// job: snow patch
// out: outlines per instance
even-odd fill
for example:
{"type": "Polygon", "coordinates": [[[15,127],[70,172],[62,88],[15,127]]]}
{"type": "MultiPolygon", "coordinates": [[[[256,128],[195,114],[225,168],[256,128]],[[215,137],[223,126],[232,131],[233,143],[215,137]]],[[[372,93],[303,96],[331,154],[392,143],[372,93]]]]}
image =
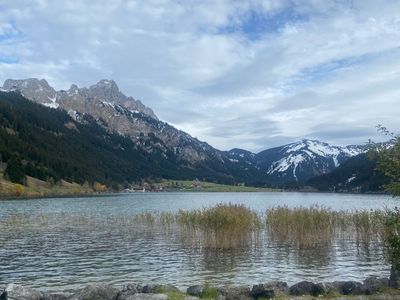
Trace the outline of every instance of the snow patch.
{"type": "Polygon", "coordinates": [[[323,156],[331,156],[329,155],[336,156],[338,155],[342,152],[337,147],[331,146],[330,146],[327,144],[314,141],[308,141],[307,145],[309,150],[318,155],[323,156]]]}
{"type": "Polygon", "coordinates": [[[77,120],[79,116],[79,113],[78,115],[77,111],[70,109],[67,113],[75,120],[77,120]]]}
{"type": "Polygon", "coordinates": [[[288,146],[288,150],[287,148],[286,152],[295,152],[302,149],[303,147],[304,149],[306,145],[302,142],[298,143],[296,143],[288,146]]]}
{"type": "Polygon", "coordinates": [[[113,107],[113,109],[115,105],[114,104],[114,103],[106,101],[104,101],[100,102],[107,106],[113,107]]]}
{"type": "Polygon", "coordinates": [[[59,104],[55,101],[57,100],[57,96],[51,97],[48,96],[48,99],[52,102],[50,103],[43,103],[44,106],[52,108],[56,108],[55,109],[59,107],[59,104]]]}
{"type": "Polygon", "coordinates": [[[308,150],[304,150],[304,151],[310,158],[314,158],[315,157],[314,153],[308,150]]]}
{"type": "Polygon", "coordinates": [[[354,174],[353,176],[347,179],[346,183],[349,183],[355,180],[356,178],[356,177],[354,174]]]}
{"type": "Polygon", "coordinates": [[[58,103],[43,103],[43,105],[50,108],[57,109],[59,107],[58,103]]]}
{"type": "Polygon", "coordinates": [[[278,161],[273,163],[267,172],[269,174],[271,174],[277,172],[283,172],[287,171],[290,167],[292,167],[297,170],[298,165],[304,161],[304,157],[300,154],[295,154],[297,155],[290,155],[278,161]]]}
{"type": "Polygon", "coordinates": [[[56,103],[43,103],[43,105],[50,108],[57,109],[59,105],[56,103]]]}
{"type": "Polygon", "coordinates": [[[52,97],[48,96],[48,99],[52,102],[56,102],[57,98],[56,94],[54,97],[52,97]]]}

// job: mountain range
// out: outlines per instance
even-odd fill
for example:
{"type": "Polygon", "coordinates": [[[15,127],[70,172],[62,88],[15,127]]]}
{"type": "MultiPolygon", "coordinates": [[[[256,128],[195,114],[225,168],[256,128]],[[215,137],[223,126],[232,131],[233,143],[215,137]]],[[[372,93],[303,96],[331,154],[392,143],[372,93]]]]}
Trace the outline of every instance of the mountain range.
{"type": "Polygon", "coordinates": [[[304,139],[301,141],[286,145],[265,150],[256,154],[240,149],[234,149],[228,152],[232,161],[244,161],[250,165],[254,165],[268,175],[269,180],[277,184],[288,182],[304,182],[313,177],[328,173],[336,168],[345,161],[351,157],[361,154],[367,149],[363,146],[355,146],[355,145],[343,147],[339,146],[332,146],[326,143],[315,140],[310,140],[304,139]]]}
{"type": "Polygon", "coordinates": [[[141,157],[152,157],[152,161],[167,168],[162,172],[156,172],[159,176],[175,177],[197,178],[226,183],[237,183],[242,182],[253,185],[281,186],[289,183],[304,184],[314,177],[332,172],[350,158],[366,152],[366,147],[357,145],[345,146],[335,146],[316,140],[304,140],[286,145],[269,149],[256,153],[237,148],[229,151],[221,151],[204,142],[199,140],[159,119],[152,109],[146,106],[140,101],[122,94],[114,80],[102,80],[92,86],[80,88],[74,84],[67,90],[56,91],[43,79],[30,78],[32,79],[16,80],[9,79],[5,81],[1,90],[4,94],[14,92],[33,102],[52,109],[41,113],[46,114],[55,111],[63,111],[68,114],[74,124],[97,126],[109,134],[122,137],[131,141],[132,152],[139,153],[141,157]],[[167,169],[175,171],[168,172],[167,169]]]}

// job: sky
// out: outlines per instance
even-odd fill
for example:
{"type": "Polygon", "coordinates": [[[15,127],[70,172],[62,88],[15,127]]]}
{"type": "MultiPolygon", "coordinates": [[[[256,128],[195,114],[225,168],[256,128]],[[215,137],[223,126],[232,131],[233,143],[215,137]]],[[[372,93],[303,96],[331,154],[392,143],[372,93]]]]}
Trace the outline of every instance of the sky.
{"type": "Polygon", "coordinates": [[[370,138],[377,141],[385,139],[375,131],[378,124],[382,124],[394,132],[400,132],[400,1],[352,0],[206,0],[59,0],[0,0],[0,82],[7,79],[44,78],[56,89],[68,89],[70,85],[89,86],[104,78],[115,80],[123,93],[141,101],[153,109],[159,118],[222,150],[238,147],[256,152],[305,138],[317,139],[338,145],[366,143],[370,138]]]}

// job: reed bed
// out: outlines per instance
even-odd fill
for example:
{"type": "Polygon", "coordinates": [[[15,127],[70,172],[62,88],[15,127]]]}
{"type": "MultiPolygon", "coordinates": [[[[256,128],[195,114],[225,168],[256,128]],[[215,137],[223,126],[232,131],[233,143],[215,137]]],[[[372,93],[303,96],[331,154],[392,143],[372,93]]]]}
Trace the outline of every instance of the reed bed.
{"type": "Polygon", "coordinates": [[[332,243],[335,232],[335,221],[337,217],[337,213],[321,207],[315,206],[308,208],[304,208],[300,207],[292,209],[284,206],[285,207],[278,207],[267,210],[266,215],[266,223],[269,239],[280,245],[288,244],[296,246],[300,248],[309,247],[332,243]]]}
{"type": "Polygon", "coordinates": [[[194,236],[196,241],[200,241],[200,245],[206,248],[229,249],[247,247],[254,244],[257,240],[258,233],[262,230],[262,217],[258,214],[243,205],[225,204],[218,204],[217,206],[189,211],[184,211],[180,210],[175,216],[175,223],[184,229],[186,236],[194,236]]]}
{"type": "Polygon", "coordinates": [[[18,214],[12,214],[0,219],[0,238],[0,245],[22,232],[32,230],[36,231],[67,230],[86,230],[90,235],[93,230],[101,231],[116,232],[127,235],[145,232],[161,232],[163,237],[177,238],[187,246],[211,249],[233,249],[254,247],[266,243],[298,249],[328,247],[340,239],[360,244],[368,245],[372,243],[381,243],[389,230],[385,225],[386,212],[381,210],[369,211],[333,211],[329,208],[318,206],[290,208],[286,206],[276,207],[269,209],[264,213],[259,213],[243,205],[231,204],[219,204],[213,207],[187,211],[181,210],[173,213],[163,212],[145,212],[132,215],[115,215],[103,216],[88,214],[49,213],[36,215],[18,214]]]}
{"type": "Polygon", "coordinates": [[[300,207],[290,208],[285,206],[281,207],[277,207],[267,210],[266,215],[266,224],[269,240],[280,245],[288,244],[300,248],[312,248],[329,245],[336,241],[345,239],[360,244],[368,245],[373,242],[381,242],[384,230],[384,224],[385,212],[380,210],[370,211],[363,210],[359,211],[332,211],[331,209],[315,205],[308,208],[300,207]]]}

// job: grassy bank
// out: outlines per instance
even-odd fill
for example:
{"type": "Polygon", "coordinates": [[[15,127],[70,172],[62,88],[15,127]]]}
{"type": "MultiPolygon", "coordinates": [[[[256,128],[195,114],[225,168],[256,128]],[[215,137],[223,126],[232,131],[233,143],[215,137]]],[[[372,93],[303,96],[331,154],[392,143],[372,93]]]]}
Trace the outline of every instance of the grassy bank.
{"type": "Polygon", "coordinates": [[[31,177],[27,176],[26,179],[26,185],[22,185],[13,183],[5,179],[2,173],[0,171],[0,198],[30,198],[45,197],[56,196],[79,195],[86,195],[94,193],[93,189],[88,185],[80,185],[76,183],[72,183],[62,180],[58,183],[54,184],[31,177]]]}
{"type": "Polygon", "coordinates": [[[195,192],[264,192],[281,191],[277,189],[267,188],[252,187],[241,185],[229,185],[219,184],[207,182],[192,180],[163,180],[157,184],[162,190],[167,191],[172,190],[170,191],[195,192]]]}
{"type": "MultiPolygon", "coordinates": [[[[5,179],[2,172],[0,170],[0,198],[35,198],[40,197],[86,195],[95,194],[94,188],[88,185],[81,185],[76,183],[72,183],[62,180],[58,183],[54,184],[31,177],[27,176],[25,185],[16,184],[5,179]]],[[[281,191],[276,189],[250,187],[239,185],[236,186],[187,180],[162,180],[160,183],[148,184],[137,189],[141,191],[144,187],[146,191],[169,192],[179,191],[180,192],[264,192],[281,191]]],[[[103,186],[105,191],[107,189],[103,186]]]]}

